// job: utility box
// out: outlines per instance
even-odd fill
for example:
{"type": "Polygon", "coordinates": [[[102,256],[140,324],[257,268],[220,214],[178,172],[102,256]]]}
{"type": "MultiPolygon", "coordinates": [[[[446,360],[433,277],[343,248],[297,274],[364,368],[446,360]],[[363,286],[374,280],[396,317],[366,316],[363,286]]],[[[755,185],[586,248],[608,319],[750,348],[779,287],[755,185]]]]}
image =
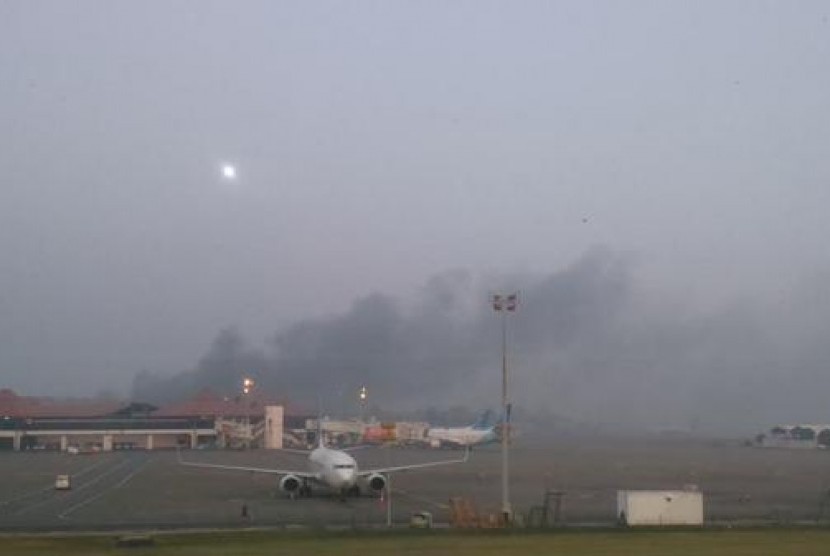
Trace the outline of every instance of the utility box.
{"type": "Polygon", "coordinates": [[[425,529],[432,528],[433,522],[433,517],[431,513],[426,511],[421,512],[413,513],[410,520],[410,528],[425,529]]]}
{"type": "Polygon", "coordinates": [[[699,526],[703,524],[703,496],[701,492],[695,491],[618,491],[617,502],[617,516],[620,524],[630,526],[651,526],[676,525],[699,526]]]}

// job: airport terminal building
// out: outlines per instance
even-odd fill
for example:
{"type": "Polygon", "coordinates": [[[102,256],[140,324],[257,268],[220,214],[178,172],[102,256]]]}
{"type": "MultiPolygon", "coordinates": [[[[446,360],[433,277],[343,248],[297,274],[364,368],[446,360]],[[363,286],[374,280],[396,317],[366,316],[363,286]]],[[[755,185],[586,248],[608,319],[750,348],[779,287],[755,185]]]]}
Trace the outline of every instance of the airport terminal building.
{"type": "Polygon", "coordinates": [[[137,449],[195,448],[208,446],[281,448],[283,444],[284,412],[283,406],[253,395],[229,397],[221,397],[209,391],[203,391],[192,399],[160,408],[144,403],[126,403],[113,401],[65,400],[20,396],[7,388],[0,391],[0,450],[54,450],[86,452],[137,449]]]}
{"type": "Polygon", "coordinates": [[[761,434],[756,437],[757,443],[763,447],[780,448],[802,448],[807,449],[820,448],[825,449],[830,448],[830,424],[804,424],[788,425],[784,424],[773,426],[767,434],[761,434]]]}

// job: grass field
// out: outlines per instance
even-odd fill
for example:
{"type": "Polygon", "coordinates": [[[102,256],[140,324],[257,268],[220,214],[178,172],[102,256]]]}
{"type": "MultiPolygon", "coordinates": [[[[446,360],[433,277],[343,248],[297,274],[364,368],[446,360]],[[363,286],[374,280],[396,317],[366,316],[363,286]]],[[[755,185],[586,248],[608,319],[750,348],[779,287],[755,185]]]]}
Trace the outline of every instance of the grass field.
{"type": "Polygon", "coordinates": [[[334,555],[343,556],[404,554],[440,556],[524,555],[543,554],[594,556],[618,555],[657,556],[671,555],[676,556],[797,556],[830,555],[830,529],[753,529],[747,530],[664,531],[581,531],[548,533],[464,532],[324,533],[243,532],[155,535],[155,546],[139,548],[118,548],[114,536],[5,536],[0,539],[1,554],[27,556],[60,554],[97,556],[101,555],[130,554],[169,556],[197,556],[224,555],[247,556],[282,555],[334,555]]]}

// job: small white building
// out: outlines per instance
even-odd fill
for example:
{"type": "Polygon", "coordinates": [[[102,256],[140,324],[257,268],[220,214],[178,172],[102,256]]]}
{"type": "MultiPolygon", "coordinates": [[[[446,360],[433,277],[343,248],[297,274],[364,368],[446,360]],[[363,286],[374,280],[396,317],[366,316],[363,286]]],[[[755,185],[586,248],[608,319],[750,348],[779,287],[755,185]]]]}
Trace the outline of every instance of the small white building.
{"type": "Polygon", "coordinates": [[[632,526],[649,526],[678,525],[699,526],[703,524],[703,495],[698,491],[691,490],[671,491],[644,491],[627,490],[618,492],[617,501],[617,516],[620,523],[632,526]]]}

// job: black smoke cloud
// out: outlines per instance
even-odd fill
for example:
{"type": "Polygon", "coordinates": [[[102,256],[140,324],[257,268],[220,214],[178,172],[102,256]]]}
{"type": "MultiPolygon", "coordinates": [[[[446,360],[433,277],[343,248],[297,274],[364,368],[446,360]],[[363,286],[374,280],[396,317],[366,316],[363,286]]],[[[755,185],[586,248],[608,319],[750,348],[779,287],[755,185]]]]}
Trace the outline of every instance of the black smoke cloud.
{"type": "Polygon", "coordinates": [[[830,289],[818,278],[782,300],[740,300],[714,311],[700,312],[669,299],[660,299],[637,283],[636,266],[629,257],[604,249],[594,249],[566,268],[549,275],[510,275],[482,278],[459,270],[432,277],[413,304],[406,304],[381,293],[357,299],[347,312],[327,318],[300,322],[278,333],[265,348],[249,347],[234,329],[223,330],[194,369],[169,377],[143,372],[135,377],[133,397],[158,403],[188,396],[206,386],[225,394],[237,392],[242,373],[254,373],[261,389],[300,406],[315,408],[320,400],[331,411],[356,412],[356,391],[366,384],[374,407],[397,411],[465,405],[472,408],[498,407],[501,389],[501,319],[486,302],[493,291],[481,284],[506,284],[522,292],[519,312],[508,316],[512,400],[523,409],[568,417],[572,421],[617,427],[698,429],[711,432],[747,432],[785,421],[826,421],[824,392],[830,384],[829,310],[830,289]]]}

